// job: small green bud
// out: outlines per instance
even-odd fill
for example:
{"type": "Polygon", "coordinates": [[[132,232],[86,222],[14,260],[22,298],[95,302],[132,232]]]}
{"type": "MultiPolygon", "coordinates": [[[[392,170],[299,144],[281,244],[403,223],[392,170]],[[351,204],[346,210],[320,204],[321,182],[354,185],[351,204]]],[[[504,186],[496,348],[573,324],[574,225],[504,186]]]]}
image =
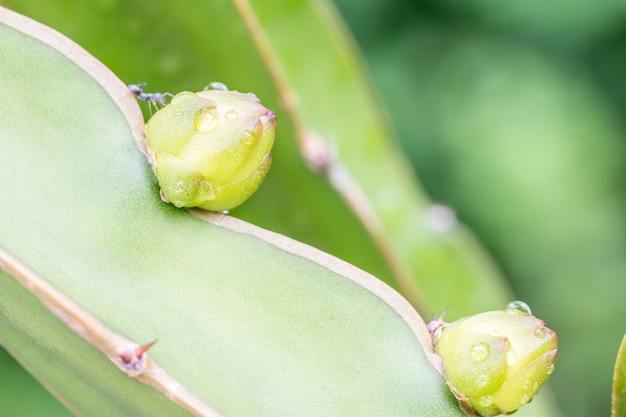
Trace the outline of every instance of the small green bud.
{"type": "Polygon", "coordinates": [[[544,322],[535,317],[525,303],[517,301],[508,305],[505,310],[487,312],[464,318],[449,324],[440,321],[431,323],[429,327],[433,332],[436,353],[442,358],[445,377],[463,409],[468,415],[493,416],[505,413],[511,413],[530,401],[553,371],[557,355],[557,337],[555,332],[544,326],[544,322]]]}
{"type": "Polygon", "coordinates": [[[259,188],[271,165],[271,150],[274,140],[276,118],[273,112],[265,108],[254,95],[224,90],[209,90],[196,93],[182,92],[173,97],[170,103],[154,114],[145,126],[148,155],[160,186],[162,199],[179,207],[198,207],[211,211],[222,211],[232,209],[245,201],[259,188]]]}

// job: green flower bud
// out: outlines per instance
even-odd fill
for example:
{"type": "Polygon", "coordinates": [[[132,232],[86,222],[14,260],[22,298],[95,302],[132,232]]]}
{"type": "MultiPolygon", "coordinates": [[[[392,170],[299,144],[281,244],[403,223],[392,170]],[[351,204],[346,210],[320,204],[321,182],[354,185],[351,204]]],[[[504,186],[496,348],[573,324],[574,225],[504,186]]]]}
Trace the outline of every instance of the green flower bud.
{"type": "Polygon", "coordinates": [[[505,310],[487,312],[461,319],[450,324],[435,321],[429,325],[433,333],[436,353],[443,359],[444,374],[453,392],[468,415],[493,416],[505,413],[511,413],[530,401],[553,371],[557,355],[557,338],[556,333],[544,326],[544,322],[532,315],[530,309],[525,303],[517,301],[508,305],[505,310]]]}
{"type": "Polygon", "coordinates": [[[198,207],[212,211],[222,211],[232,209],[247,200],[260,186],[271,165],[271,150],[274,140],[276,121],[274,113],[264,107],[255,95],[223,90],[209,90],[196,93],[182,92],[173,97],[170,103],[154,114],[145,126],[148,155],[160,186],[162,199],[179,207],[198,207]]]}

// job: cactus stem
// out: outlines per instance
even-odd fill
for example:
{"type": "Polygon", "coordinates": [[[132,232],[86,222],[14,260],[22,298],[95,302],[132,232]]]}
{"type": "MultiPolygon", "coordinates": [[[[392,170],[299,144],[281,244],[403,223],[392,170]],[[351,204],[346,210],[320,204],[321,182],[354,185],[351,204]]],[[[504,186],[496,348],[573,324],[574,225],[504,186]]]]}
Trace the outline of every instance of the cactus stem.
{"type": "Polygon", "coordinates": [[[166,395],[169,399],[196,417],[222,417],[219,413],[196,397],[149,358],[145,353],[156,341],[141,346],[114,332],[81,307],[73,300],[50,284],[46,280],[0,248],[0,261],[4,266],[4,271],[29,291],[54,315],[73,331],[107,356],[117,367],[128,375],[166,395]]]}

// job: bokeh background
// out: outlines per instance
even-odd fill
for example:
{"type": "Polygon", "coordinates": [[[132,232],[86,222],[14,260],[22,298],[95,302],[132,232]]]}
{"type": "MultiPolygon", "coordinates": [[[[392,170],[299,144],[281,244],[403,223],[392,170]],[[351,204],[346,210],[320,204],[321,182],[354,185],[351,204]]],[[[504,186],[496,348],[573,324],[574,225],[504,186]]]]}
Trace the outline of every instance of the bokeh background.
{"type": "Polygon", "coordinates": [[[558,332],[561,341],[558,367],[551,381],[564,417],[609,416],[611,377],[616,352],[626,328],[626,123],[626,1],[610,0],[335,0],[357,41],[401,142],[427,192],[436,201],[453,207],[461,220],[472,228],[495,257],[519,297],[529,303],[534,312],[558,332]]]}

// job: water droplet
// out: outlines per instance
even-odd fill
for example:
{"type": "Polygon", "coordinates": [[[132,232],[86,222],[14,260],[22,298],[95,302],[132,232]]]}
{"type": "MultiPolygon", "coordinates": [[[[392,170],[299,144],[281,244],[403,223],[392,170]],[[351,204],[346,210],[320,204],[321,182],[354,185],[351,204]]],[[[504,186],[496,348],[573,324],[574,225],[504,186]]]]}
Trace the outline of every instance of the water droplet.
{"type": "Polygon", "coordinates": [[[189,91],[184,91],[175,95],[170,102],[170,104],[172,104],[179,101],[187,99],[191,97],[195,96],[195,94],[189,91]]]}
{"type": "Polygon", "coordinates": [[[525,395],[523,395],[520,399],[520,404],[522,405],[526,404],[530,400],[529,396],[525,395]]]}
{"type": "Polygon", "coordinates": [[[537,327],[534,332],[535,337],[542,339],[545,337],[546,333],[546,332],[543,326],[539,327],[537,327]]]}
{"type": "Polygon", "coordinates": [[[555,365],[553,364],[551,364],[548,369],[547,372],[548,375],[550,375],[554,372],[555,368],[555,365]]]}
{"type": "Polygon", "coordinates": [[[491,395],[486,395],[481,397],[480,397],[478,401],[481,407],[488,407],[492,405],[493,403],[493,399],[491,395]]]}
{"type": "Polygon", "coordinates": [[[526,380],[523,385],[523,391],[529,392],[531,394],[536,393],[538,390],[539,386],[539,382],[537,381],[526,380]]]}
{"type": "MultiPolygon", "coordinates": [[[[214,90],[227,91],[228,91],[228,87],[224,84],[220,82],[212,82],[206,87],[209,87],[214,90]]],[[[208,90],[209,89],[205,87],[205,89],[206,89],[208,90]]]]}
{"type": "Polygon", "coordinates": [[[476,379],[475,384],[476,382],[477,387],[482,388],[486,387],[489,384],[490,380],[489,376],[488,376],[485,374],[480,374],[476,379]]]}
{"type": "Polygon", "coordinates": [[[470,359],[476,362],[481,362],[485,360],[489,356],[490,352],[490,346],[486,343],[480,342],[472,345],[470,349],[470,359]]]}
{"type": "Polygon", "coordinates": [[[497,338],[502,338],[503,336],[501,332],[497,331],[491,331],[487,333],[490,337],[497,338]]]}
{"type": "Polygon", "coordinates": [[[239,115],[237,111],[235,110],[230,110],[225,113],[225,118],[230,121],[236,121],[239,117],[239,115]]]}
{"type": "Polygon", "coordinates": [[[217,114],[216,107],[212,106],[208,106],[200,109],[196,113],[194,117],[194,124],[197,130],[207,132],[213,130],[217,125],[217,114]]]}
{"type": "Polygon", "coordinates": [[[241,143],[245,146],[249,147],[255,144],[255,139],[253,136],[249,135],[247,136],[245,136],[242,140],[241,138],[241,143]]]}
{"type": "Polygon", "coordinates": [[[214,200],[216,199],[215,188],[214,188],[212,183],[206,180],[204,180],[200,182],[198,191],[200,195],[202,195],[205,200],[209,201],[214,200]]]}
{"type": "Polygon", "coordinates": [[[531,315],[532,313],[530,307],[525,303],[521,301],[513,301],[506,306],[505,311],[510,314],[517,315],[531,315]]]}
{"type": "Polygon", "coordinates": [[[517,353],[512,350],[508,352],[506,356],[506,360],[508,365],[514,365],[518,358],[517,353]]]}
{"type": "Polygon", "coordinates": [[[179,119],[183,117],[184,116],[184,112],[182,111],[177,111],[174,113],[174,117],[179,119]]]}

